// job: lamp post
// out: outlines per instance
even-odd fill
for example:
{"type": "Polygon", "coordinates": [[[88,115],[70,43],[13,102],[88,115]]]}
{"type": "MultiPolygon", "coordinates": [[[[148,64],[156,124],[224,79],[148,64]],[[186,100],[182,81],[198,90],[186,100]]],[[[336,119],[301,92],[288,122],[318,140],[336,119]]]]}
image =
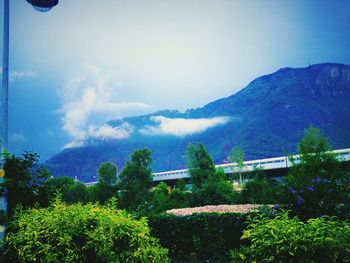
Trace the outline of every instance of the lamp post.
{"type": "MultiPolygon", "coordinates": [[[[8,98],[9,62],[9,0],[4,0],[4,4],[3,35],[3,55],[2,78],[1,105],[1,136],[0,140],[1,146],[1,154],[8,148],[8,98]]],[[[58,4],[58,0],[27,0],[28,3],[32,5],[35,10],[42,12],[46,12],[58,4]]],[[[0,197],[0,208],[7,212],[7,203],[6,195],[0,197]]],[[[3,183],[5,174],[3,168],[2,157],[1,155],[0,161],[1,161],[0,174],[0,183],[3,183]]],[[[0,240],[3,240],[5,235],[5,227],[0,226],[0,240]]]]}

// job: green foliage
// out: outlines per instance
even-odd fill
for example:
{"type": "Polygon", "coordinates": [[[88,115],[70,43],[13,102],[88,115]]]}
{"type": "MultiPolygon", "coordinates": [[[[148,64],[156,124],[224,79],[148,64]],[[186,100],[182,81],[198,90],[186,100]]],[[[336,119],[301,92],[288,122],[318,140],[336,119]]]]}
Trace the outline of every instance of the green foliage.
{"type": "Polygon", "coordinates": [[[151,152],[147,149],[143,149],[137,150],[131,155],[131,162],[127,161],[124,167],[119,176],[119,181],[118,185],[120,190],[120,207],[130,210],[135,210],[149,200],[150,196],[150,189],[152,181],[152,175],[150,165],[152,161],[151,152]]]}
{"type": "Polygon", "coordinates": [[[40,190],[40,205],[44,207],[47,207],[54,199],[59,193],[63,195],[67,193],[69,189],[70,189],[74,186],[75,182],[73,178],[67,177],[59,177],[57,178],[48,178],[43,185],[40,190]]]}
{"type": "Polygon", "coordinates": [[[272,219],[264,215],[261,215],[250,218],[248,227],[243,233],[242,239],[250,241],[250,246],[231,252],[231,261],[234,262],[333,262],[350,262],[350,221],[342,221],[336,218],[325,216],[320,218],[310,219],[305,223],[296,217],[290,219],[287,212],[283,212],[272,219]]]}
{"type": "Polygon", "coordinates": [[[99,175],[98,179],[98,183],[105,185],[115,185],[117,181],[117,169],[116,165],[111,162],[106,162],[101,164],[98,170],[98,175],[99,175]]]}
{"type": "Polygon", "coordinates": [[[137,220],[133,219],[123,211],[118,211],[113,207],[102,207],[98,205],[87,204],[89,205],[76,204],[68,206],[56,200],[52,207],[41,209],[33,209],[26,211],[17,211],[14,222],[11,222],[10,229],[12,230],[7,236],[6,241],[7,249],[6,254],[10,262],[124,262],[153,262],[168,262],[167,254],[167,250],[161,247],[156,239],[150,236],[149,228],[145,219],[137,220]]]}
{"type": "Polygon", "coordinates": [[[233,170],[233,172],[238,172],[239,174],[240,185],[242,186],[243,183],[242,178],[242,170],[244,166],[244,153],[243,149],[238,146],[237,146],[232,149],[231,153],[228,157],[228,161],[231,162],[235,162],[237,165],[236,169],[233,170]]]}
{"type": "Polygon", "coordinates": [[[187,189],[186,189],[184,180],[179,180],[173,188],[168,187],[166,183],[164,182],[159,183],[152,191],[152,198],[150,202],[150,212],[153,214],[159,214],[167,210],[177,208],[184,208],[190,206],[191,192],[187,189]]]}
{"type": "Polygon", "coordinates": [[[303,218],[308,218],[326,214],[327,215],[340,215],[342,204],[350,204],[350,199],[348,187],[347,176],[340,168],[340,165],[333,153],[329,152],[330,148],[326,138],[321,134],[320,130],[310,127],[306,132],[305,136],[300,143],[298,147],[300,156],[300,160],[293,160],[293,166],[286,178],[285,193],[288,203],[292,204],[292,209],[303,218]]]}
{"type": "Polygon", "coordinates": [[[7,206],[9,215],[11,216],[16,206],[20,204],[26,207],[32,206],[37,202],[39,202],[39,198],[40,188],[43,184],[45,179],[49,177],[50,175],[47,169],[40,167],[37,169],[33,169],[33,166],[37,163],[39,156],[35,153],[29,152],[25,152],[18,157],[11,153],[5,152],[2,156],[4,163],[3,167],[5,171],[5,179],[0,188],[7,190],[7,206]]]}
{"type": "Polygon", "coordinates": [[[7,223],[8,219],[6,212],[4,210],[0,209],[0,225],[3,225],[7,223]]]}
{"type": "Polygon", "coordinates": [[[82,202],[83,203],[87,203],[89,200],[89,194],[86,186],[82,183],[77,181],[66,190],[68,191],[63,192],[63,194],[62,196],[64,201],[71,204],[74,203],[82,202]]]}
{"type": "Polygon", "coordinates": [[[152,216],[157,215],[170,209],[179,208],[190,207],[190,201],[191,195],[190,191],[186,189],[184,180],[179,180],[173,188],[168,187],[165,182],[160,182],[157,186],[153,188],[151,192],[151,196],[150,200],[140,207],[139,207],[138,211],[134,212],[134,215],[139,216],[152,216]]]}
{"type": "Polygon", "coordinates": [[[98,170],[99,177],[98,178],[98,182],[90,187],[88,188],[90,199],[91,201],[95,202],[99,202],[103,204],[109,199],[115,196],[116,196],[117,188],[117,169],[116,165],[110,162],[106,162],[101,164],[99,169],[98,170]]]}
{"type": "Polygon", "coordinates": [[[202,143],[197,145],[197,146],[193,144],[189,144],[187,148],[186,155],[187,163],[189,170],[190,175],[191,173],[191,182],[194,188],[200,188],[204,182],[210,176],[214,175],[216,171],[215,165],[212,159],[202,143]]]}
{"type": "Polygon", "coordinates": [[[279,203],[280,199],[280,193],[282,188],[275,180],[267,178],[264,176],[259,176],[247,181],[244,185],[242,190],[240,194],[241,196],[240,201],[241,203],[258,204],[275,204],[279,203]]]}
{"type": "Polygon", "coordinates": [[[243,149],[238,146],[235,146],[231,151],[231,153],[228,158],[229,162],[233,162],[237,163],[237,166],[241,168],[245,165],[243,164],[244,160],[244,153],[243,149]]]}
{"type": "Polygon", "coordinates": [[[298,149],[300,160],[295,160],[291,157],[293,164],[293,166],[287,178],[286,177],[287,182],[293,181],[295,187],[304,187],[309,186],[309,181],[313,178],[317,178],[338,177],[340,172],[339,168],[339,164],[334,154],[330,152],[331,148],[328,142],[327,138],[322,135],[320,130],[316,128],[311,127],[305,130],[305,135],[301,141],[298,145],[298,149]],[[304,180],[297,180],[300,176],[304,180]]]}
{"type": "Polygon", "coordinates": [[[181,180],[178,180],[170,193],[170,208],[182,208],[189,207],[190,205],[190,196],[191,194],[189,190],[187,188],[186,190],[185,182],[183,179],[179,179],[181,180]]]}
{"type": "Polygon", "coordinates": [[[192,188],[191,205],[194,206],[198,206],[212,204],[227,204],[233,202],[234,192],[232,185],[226,180],[226,176],[222,170],[216,170],[215,165],[212,159],[209,154],[206,150],[203,144],[199,143],[198,146],[191,144],[188,145],[187,152],[187,159],[189,170],[191,177],[192,188]]]}
{"type": "Polygon", "coordinates": [[[243,230],[246,226],[245,222],[247,218],[248,214],[226,213],[197,213],[186,216],[177,216],[169,214],[164,214],[151,217],[149,222],[153,235],[160,239],[161,245],[169,249],[170,256],[175,259],[179,259],[181,262],[185,261],[189,261],[189,257],[192,252],[196,253],[199,259],[214,259],[218,262],[225,262],[228,250],[235,248],[239,248],[241,235],[243,230]]]}
{"type": "Polygon", "coordinates": [[[225,204],[232,204],[236,195],[234,190],[232,184],[226,180],[226,175],[222,169],[218,169],[214,175],[210,175],[203,183],[200,187],[194,188],[192,194],[192,206],[212,205],[225,204]]]}
{"type": "Polygon", "coordinates": [[[152,193],[152,197],[150,203],[152,207],[151,208],[153,213],[158,213],[166,211],[166,210],[171,208],[170,203],[170,192],[166,183],[165,182],[161,182],[153,189],[152,193]]]}

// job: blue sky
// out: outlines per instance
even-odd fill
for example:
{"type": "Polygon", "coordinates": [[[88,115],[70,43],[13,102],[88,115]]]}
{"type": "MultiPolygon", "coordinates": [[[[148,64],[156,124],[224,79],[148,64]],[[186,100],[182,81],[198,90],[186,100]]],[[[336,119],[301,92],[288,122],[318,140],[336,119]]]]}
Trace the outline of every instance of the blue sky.
{"type": "Polygon", "coordinates": [[[298,0],[261,0],[257,1],[219,0],[133,1],[111,0],[96,1],[88,0],[60,0],[59,5],[47,13],[38,13],[24,0],[11,1],[10,52],[10,108],[9,149],[17,154],[22,150],[32,150],[38,152],[44,160],[61,150],[65,145],[93,134],[106,121],[168,108],[182,110],[202,106],[211,101],[231,95],[245,86],[256,77],[274,72],[282,67],[301,67],[324,62],[350,63],[350,1],[298,0]]]}

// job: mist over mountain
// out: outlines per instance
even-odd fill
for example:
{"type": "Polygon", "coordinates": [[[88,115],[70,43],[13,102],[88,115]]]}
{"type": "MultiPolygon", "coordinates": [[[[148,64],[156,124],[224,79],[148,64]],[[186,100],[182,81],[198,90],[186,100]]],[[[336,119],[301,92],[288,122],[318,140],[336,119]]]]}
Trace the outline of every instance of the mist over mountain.
{"type": "MultiPolygon", "coordinates": [[[[159,111],[151,114],[110,121],[93,130],[89,139],[82,142],[76,142],[77,147],[68,148],[48,160],[45,164],[55,176],[71,176],[85,182],[96,180],[97,170],[101,162],[110,161],[116,163],[120,171],[132,152],[140,148],[147,148],[151,150],[153,161],[152,168],[154,172],[167,170],[178,169],[186,167],[185,153],[188,143],[203,142],[216,163],[226,162],[232,148],[236,146],[243,148],[246,160],[278,156],[288,153],[295,153],[297,143],[303,135],[303,131],[311,125],[320,129],[328,138],[333,148],[343,148],[350,147],[350,66],[342,64],[326,63],[314,65],[304,68],[283,68],[274,73],[257,78],[239,92],[228,97],[214,101],[202,107],[181,112],[174,110],[159,111]]],[[[184,96],[195,96],[195,94],[184,94],[184,96]]]]}

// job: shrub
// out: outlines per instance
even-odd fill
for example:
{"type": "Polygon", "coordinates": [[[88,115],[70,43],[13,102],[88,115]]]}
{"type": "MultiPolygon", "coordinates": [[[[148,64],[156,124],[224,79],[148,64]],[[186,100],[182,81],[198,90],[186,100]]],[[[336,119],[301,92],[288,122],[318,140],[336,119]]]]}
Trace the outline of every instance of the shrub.
{"type": "Polygon", "coordinates": [[[310,219],[305,223],[296,217],[290,219],[287,212],[284,212],[271,219],[264,215],[260,215],[252,218],[250,218],[248,227],[243,233],[242,239],[250,241],[250,246],[241,248],[240,250],[231,251],[230,255],[232,262],[350,262],[350,222],[340,220],[334,217],[325,216],[320,218],[310,219]]]}
{"type": "Polygon", "coordinates": [[[170,256],[174,258],[184,260],[185,258],[189,259],[189,255],[195,251],[198,259],[204,259],[213,258],[220,261],[225,261],[229,249],[239,248],[241,242],[240,240],[242,232],[246,225],[247,214],[229,213],[197,213],[192,215],[182,216],[177,216],[169,214],[164,214],[156,216],[150,218],[150,225],[152,234],[160,239],[161,245],[169,249],[170,256]]]}
{"type": "Polygon", "coordinates": [[[331,148],[326,138],[321,134],[320,130],[310,127],[306,132],[305,136],[298,145],[299,157],[299,161],[292,159],[293,164],[286,179],[285,191],[286,203],[291,205],[292,211],[304,219],[325,215],[343,217],[349,217],[345,204],[350,204],[349,185],[349,178],[346,172],[341,169],[340,163],[337,159],[335,154],[329,151],[331,148]]]}
{"type": "Polygon", "coordinates": [[[114,210],[112,207],[105,207],[90,204],[84,205],[80,204],[69,205],[59,202],[55,202],[51,207],[40,209],[33,209],[25,211],[17,211],[14,220],[11,224],[11,230],[6,239],[6,243],[8,247],[6,253],[10,262],[128,262],[150,262],[152,257],[154,262],[168,262],[167,251],[158,244],[158,240],[150,236],[149,228],[145,219],[137,220],[131,218],[126,212],[114,210]]]}

